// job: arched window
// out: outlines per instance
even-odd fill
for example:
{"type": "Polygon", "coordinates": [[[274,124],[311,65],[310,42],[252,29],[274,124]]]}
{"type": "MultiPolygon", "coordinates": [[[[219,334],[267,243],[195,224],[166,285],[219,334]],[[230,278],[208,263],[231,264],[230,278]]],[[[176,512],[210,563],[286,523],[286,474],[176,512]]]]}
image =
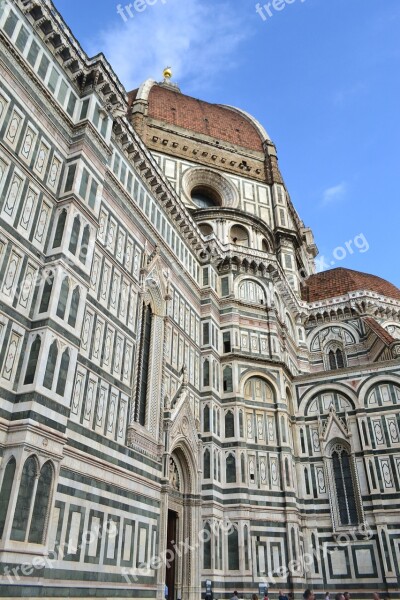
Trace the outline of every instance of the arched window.
{"type": "Polygon", "coordinates": [[[193,202],[197,207],[202,208],[206,208],[218,206],[222,204],[221,198],[217,191],[210,187],[202,185],[198,185],[200,186],[195,186],[191,192],[191,198],[193,202]]]}
{"type": "Polygon", "coordinates": [[[8,462],[5,468],[2,485],[0,493],[0,540],[3,535],[4,528],[8,510],[15,473],[16,467],[16,462],[13,456],[8,462]]]}
{"type": "Polygon", "coordinates": [[[80,289],[78,285],[74,290],[72,296],[69,315],[68,318],[68,323],[71,327],[75,327],[77,318],[78,308],[79,310],[80,294],[80,289]]]}
{"type": "Polygon", "coordinates": [[[14,515],[11,534],[11,540],[15,541],[24,542],[26,538],[29,518],[34,491],[35,481],[37,474],[37,463],[35,458],[31,455],[25,462],[21,476],[19,490],[14,515]]]}
{"type": "Polygon", "coordinates": [[[354,480],[350,457],[346,449],[340,445],[336,445],[332,455],[332,462],[336,493],[339,522],[340,525],[358,524],[359,519],[356,501],[354,480]]]}
{"type": "Polygon", "coordinates": [[[239,295],[239,299],[249,303],[262,304],[266,304],[266,296],[264,288],[260,284],[255,281],[247,279],[240,283],[238,291],[239,295]]]}
{"type": "Polygon", "coordinates": [[[203,461],[204,479],[209,479],[211,476],[211,467],[210,452],[207,448],[204,452],[203,461]]]}
{"type": "Polygon", "coordinates": [[[232,438],[235,436],[235,432],[234,415],[232,411],[228,411],[225,416],[225,437],[228,438],[232,438]]]}
{"type": "Polygon", "coordinates": [[[211,569],[212,556],[211,554],[212,550],[211,541],[211,528],[209,523],[207,522],[204,527],[204,533],[205,531],[203,546],[203,550],[204,560],[203,558],[204,569],[211,569]]]}
{"type": "Polygon", "coordinates": [[[249,247],[249,234],[246,228],[240,225],[234,225],[230,231],[230,239],[232,243],[238,246],[244,246],[249,247]]]}
{"type": "Polygon", "coordinates": [[[49,307],[50,299],[53,287],[54,280],[54,276],[53,272],[49,272],[45,280],[43,288],[41,300],[39,310],[39,314],[47,312],[49,307]]]}
{"type": "Polygon", "coordinates": [[[64,396],[69,367],[70,359],[69,349],[65,349],[63,353],[61,358],[60,367],[57,385],[56,393],[62,396],[64,396]]]}
{"type": "Polygon", "coordinates": [[[204,432],[210,432],[210,409],[208,405],[206,405],[203,412],[203,428],[204,432]]]}
{"type": "Polygon", "coordinates": [[[205,359],[203,363],[203,385],[204,387],[208,387],[210,384],[210,366],[209,359],[205,359]]]}
{"type": "Polygon", "coordinates": [[[231,571],[235,570],[239,570],[239,544],[238,531],[236,527],[232,527],[232,528],[228,535],[228,569],[231,571]]]}
{"type": "Polygon", "coordinates": [[[70,286],[68,277],[65,277],[62,283],[60,293],[58,305],[56,313],[60,319],[64,319],[69,295],[70,286]]]}
{"type": "Polygon", "coordinates": [[[24,381],[24,385],[28,385],[33,383],[35,378],[36,371],[41,345],[41,340],[40,336],[36,336],[36,337],[31,346],[29,358],[24,381]]]}
{"type": "Polygon", "coordinates": [[[76,216],[73,223],[70,240],[69,247],[69,251],[73,254],[75,255],[76,253],[79,239],[81,226],[81,222],[79,216],[76,216]]]}
{"type": "Polygon", "coordinates": [[[86,225],[83,231],[81,243],[81,246],[79,258],[80,262],[84,265],[86,264],[88,253],[90,238],[90,229],[89,225],[86,225]]]}
{"type": "Polygon", "coordinates": [[[345,364],[344,361],[344,357],[343,352],[339,349],[337,349],[336,352],[336,360],[337,368],[340,369],[344,368],[345,364]]]}
{"type": "Polygon", "coordinates": [[[55,371],[58,355],[58,349],[57,342],[54,340],[49,349],[48,357],[45,374],[43,382],[43,386],[49,389],[52,389],[55,371]]]}
{"type": "Polygon", "coordinates": [[[252,377],[245,383],[244,394],[246,400],[252,400],[262,402],[273,402],[273,396],[271,388],[264,380],[256,377],[252,377]]]}
{"type": "Polygon", "coordinates": [[[328,353],[328,358],[329,366],[330,370],[335,370],[344,368],[346,366],[344,353],[341,349],[337,349],[331,348],[328,353]]]}
{"type": "Polygon", "coordinates": [[[207,223],[201,223],[203,224],[199,224],[199,228],[202,234],[207,237],[208,236],[213,234],[213,229],[211,225],[207,223]]]}
{"type": "Polygon", "coordinates": [[[139,352],[139,376],[137,394],[137,420],[144,427],[146,423],[147,403],[147,397],[148,391],[151,359],[150,355],[152,343],[152,327],[153,315],[151,307],[149,304],[143,303],[142,312],[142,323],[141,338],[139,352]]]}
{"type": "Polygon", "coordinates": [[[53,478],[53,468],[50,462],[46,462],[43,466],[41,470],[38,482],[34,506],[32,514],[31,524],[29,533],[28,542],[39,544],[43,543],[46,532],[46,520],[50,504],[50,500],[53,478]]]}
{"type": "Polygon", "coordinates": [[[226,459],[226,483],[235,483],[236,481],[236,461],[235,457],[231,454],[229,454],[226,459]]]}
{"type": "Polygon", "coordinates": [[[270,248],[268,243],[266,239],[263,239],[262,242],[262,251],[268,253],[270,252],[270,248]]]}
{"type": "Polygon", "coordinates": [[[61,246],[66,221],[67,213],[67,212],[64,208],[59,215],[53,242],[53,248],[57,248],[61,246]]]}
{"type": "Polygon", "coordinates": [[[336,358],[335,354],[333,350],[330,350],[329,353],[329,365],[331,370],[336,370],[337,366],[336,365],[336,358]]]}

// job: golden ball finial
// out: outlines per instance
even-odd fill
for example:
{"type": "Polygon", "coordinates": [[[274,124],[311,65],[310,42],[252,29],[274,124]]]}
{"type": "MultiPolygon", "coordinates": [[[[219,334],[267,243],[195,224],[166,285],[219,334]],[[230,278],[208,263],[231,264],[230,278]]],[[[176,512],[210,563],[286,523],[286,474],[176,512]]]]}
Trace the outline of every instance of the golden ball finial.
{"type": "Polygon", "coordinates": [[[172,77],[172,71],[171,67],[166,67],[163,72],[164,79],[165,81],[169,81],[172,77]]]}

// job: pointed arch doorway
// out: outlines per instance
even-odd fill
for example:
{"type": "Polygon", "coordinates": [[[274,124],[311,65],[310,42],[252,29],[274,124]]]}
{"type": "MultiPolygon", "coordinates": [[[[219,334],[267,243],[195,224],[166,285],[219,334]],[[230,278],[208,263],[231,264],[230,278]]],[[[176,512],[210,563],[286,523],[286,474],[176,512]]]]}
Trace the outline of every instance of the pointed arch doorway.
{"type": "Polygon", "coordinates": [[[162,572],[163,581],[159,581],[159,591],[162,587],[164,598],[164,588],[168,586],[168,600],[198,600],[201,592],[199,549],[200,514],[200,496],[198,492],[198,473],[196,463],[193,455],[188,447],[177,446],[168,459],[168,482],[164,487],[162,495],[161,530],[164,534],[160,541],[162,553],[164,549],[166,558],[165,567],[162,572]]]}

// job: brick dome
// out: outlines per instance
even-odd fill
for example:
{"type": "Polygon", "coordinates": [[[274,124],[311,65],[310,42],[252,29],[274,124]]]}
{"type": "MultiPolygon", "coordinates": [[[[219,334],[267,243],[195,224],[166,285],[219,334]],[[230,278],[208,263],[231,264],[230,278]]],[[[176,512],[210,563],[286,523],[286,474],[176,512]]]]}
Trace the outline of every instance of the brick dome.
{"type": "Polygon", "coordinates": [[[377,276],[343,268],[337,268],[312,275],[307,279],[302,289],[302,294],[303,300],[310,302],[315,302],[343,295],[355,291],[371,291],[390,298],[400,300],[400,289],[389,282],[377,276]]]}
{"type": "Polygon", "coordinates": [[[144,100],[148,102],[148,117],[180,128],[224,142],[254,151],[264,153],[263,142],[270,138],[263,127],[252,117],[239,109],[227,106],[209,103],[183,94],[176,88],[149,80],[138,89],[130,92],[129,97],[130,106],[137,101],[144,100]]]}

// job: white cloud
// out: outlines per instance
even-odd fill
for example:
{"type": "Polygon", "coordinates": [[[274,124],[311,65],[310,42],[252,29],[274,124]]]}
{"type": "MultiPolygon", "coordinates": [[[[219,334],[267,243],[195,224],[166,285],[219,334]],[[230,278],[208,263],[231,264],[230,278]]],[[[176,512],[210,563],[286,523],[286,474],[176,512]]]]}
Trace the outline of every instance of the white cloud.
{"type": "Polygon", "coordinates": [[[343,182],[339,184],[325,189],[322,195],[322,205],[325,206],[339,201],[343,199],[346,194],[347,190],[347,183],[343,182]]]}
{"type": "Polygon", "coordinates": [[[181,85],[186,79],[187,83],[183,91],[189,93],[212,86],[218,74],[235,66],[234,58],[240,44],[247,36],[245,29],[235,10],[228,4],[221,2],[211,5],[201,0],[158,0],[154,5],[147,5],[143,12],[138,13],[131,9],[134,16],[125,22],[120,17],[88,44],[88,53],[92,55],[103,51],[119,78],[128,90],[137,87],[147,78],[162,79],[162,71],[167,66],[172,66],[175,80],[181,85]]]}

